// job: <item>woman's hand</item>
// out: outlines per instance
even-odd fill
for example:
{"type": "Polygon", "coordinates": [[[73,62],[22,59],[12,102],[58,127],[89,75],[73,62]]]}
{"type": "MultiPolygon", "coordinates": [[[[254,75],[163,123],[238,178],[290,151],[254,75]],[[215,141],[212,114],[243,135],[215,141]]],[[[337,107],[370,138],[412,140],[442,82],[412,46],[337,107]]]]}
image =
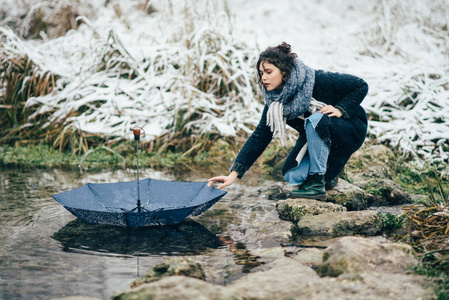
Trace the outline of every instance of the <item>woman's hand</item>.
{"type": "Polygon", "coordinates": [[[219,176],[208,179],[208,187],[213,186],[211,185],[215,182],[224,182],[216,188],[220,189],[232,185],[236,179],[238,175],[239,174],[235,171],[233,171],[227,176],[219,176]]]}
{"type": "Polygon", "coordinates": [[[325,106],[321,108],[319,112],[325,114],[326,114],[330,117],[336,117],[340,118],[342,116],[342,112],[338,109],[331,105],[325,105],[325,106]]]}

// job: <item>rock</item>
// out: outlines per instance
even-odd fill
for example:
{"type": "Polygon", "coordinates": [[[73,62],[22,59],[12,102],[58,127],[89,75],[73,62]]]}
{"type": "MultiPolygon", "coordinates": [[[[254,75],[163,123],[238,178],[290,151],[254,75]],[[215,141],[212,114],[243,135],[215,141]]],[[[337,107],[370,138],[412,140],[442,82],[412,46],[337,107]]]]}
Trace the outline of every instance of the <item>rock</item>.
{"type": "Polygon", "coordinates": [[[181,276],[170,276],[155,282],[142,284],[138,287],[132,289],[121,293],[117,293],[111,298],[114,300],[132,300],[141,299],[164,300],[183,300],[187,299],[204,300],[238,300],[243,299],[232,288],[224,287],[212,284],[198,279],[181,276]]]}
{"type": "Polygon", "coordinates": [[[351,273],[344,273],[337,277],[321,277],[311,268],[293,259],[281,258],[258,268],[258,271],[249,274],[224,287],[193,278],[182,276],[165,277],[158,281],[144,284],[122,293],[117,293],[113,296],[113,300],[149,299],[158,300],[197,299],[201,300],[212,299],[222,300],[241,299],[308,299],[312,300],[325,299],[341,300],[346,299],[416,299],[429,300],[435,297],[431,287],[426,286],[425,277],[408,274],[371,272],[351,273]]]}
{"type": "Polygon", "coordinates": [[[391,149],[384,145],[380,144],[374,145],[367,145],[358,151],[359,153],[355,152],[353,156],[361,160],[364,165],[371,165],[373,164],[383,166],[391,167],[395,165],[397,161],[397,157],[391,149]]]}
{"type": "Polygon", "coordinates": [[[317,271],[321,276],[329,276],[336,277],[343,274],[367,272],[390,273],[406,273],[410,266],[419,264],[418,261],[414,255],[411,246],[394,243],[380,243],[367,238],[357,237],[344,237],[337,240],[324,250],[322,263],[318,266],[317,271]]]}
{"type": "Polygon", "coordinates": [[[426,282],[424,277],[420,276],[403,274],[384,274],[376,273],[344,274],[337,278],[326,277],[320,278],[311,268],[291,259],[283,258],[265,266],[265,270],[250,274],[240,279],[228,286],[234,290],[245,299],[304,299],[315,300],[332,299],[336,300],[357,299],[371,300],[384,299],[433,299],[434,295],[433,290],[425,286],[426,282]]]}
{"type": "Polygon", "coordinates": [[[392,168],[397,163],[397,158],[391,149],[383,145],[365,145],[353,154],[345,169],[348,179],[354,184],[364,189],[373,184],[373,180],[384,179],[392,179],[392,168]]]}
{"type": "Polygon", "coordinates": [[[344,180],[340,179],[337,185],[334,189],[327,191],[328,197],[328,201],[341,205],[345,207],[349,210],[362,210],[367,208],[369,204],[369,195],[363,190],[359,187],[355,185],[351,184],[344,180]]]}
{"type": "Polygon", "coordinates": [[[278,200],[287,199],[287,197],[289,192],[285,190],[285,184],[284,184],[280,182],[276,182],[276,183],[272,185],[266,189],[261,192],[264,192],[268,199],[269,200],[278,200]]]}
{"type": "Polygon", "coordinates": [[[406,192],[397,184],[393,181],[388,179],[381,179],[375,184],[373,188],[376,192],[371,192],[374,196],[372,203],[372,205],[379,206],[386,206],[397,205],[401,204],[412,203],[412,197],[406,192]]]}
{"type": "Polygon", "coordinates": [[[265,248],[253,249],[251,252],[259,257],[262,262],[268,263],[278,259],[283,258],[287,256],[291,253],[297,249],[295,247],[281,246],[276,246],[278,247],[269,248],[265,248]]]}
{"type": "Polygon", "coordinates": [[[260,271],[246,275],[228,286],[235,290],[245,299],[281,299],[296,298],[300,295],[302,296],[308,293],[312,293],[315,288],[314,284],[320,284],[321,279],[313,269],[299,262],[286,258],[282,258],[264,266],[260,271]]]}
{"type": "Polygon", "coordinates": [[[401,274],[362,273],[358,274],[347,274],[341,275],[337,278],[332,278],[326,277],[328,284],[324,285],[314,296],[307,298],[312,300],[317,299],[323,299],[344,300],[348,299],[373,300],[383,299],[406,300],[413,299],[428,300],[436,298],[432,288],[427,282],[425,277],[411,274],[401,274]]]}
{"type": "MultiPolygon", "coordinates": [[[[363,147],[352,156],[345,169],[348,179],[355,185],[367,191],[365,201],[368,206],[388,206],[408,203],[412,203],[412,197],[407,193],[397,184],[392,180],[392,176],[397,159],[392,150],[382,145],[372,145],[363,147]]],[[[342,203],[337,198],[333,202],[345,205],[350,211],[358,208],[352,208],[342,203]]],[[[366,209],[366,207],[359,207],[358,209],[366,209]]]]}
{"type": "Polygon", "coordinates": [[[276,203],[276,208],[281,219],[290,221],[297,222],[305,215],[314,215],[321,214],[327,212],[346,211],[346,208],[340,205],[335,204],[326,202],[308,199],[294,199],[290,198],[286,200],[281,200],[276,203]]]}
{"type": "Polygon", "coordinates": [[[181,275],[195,278],[205,280],[206,276],[202,267],[199,263],[194,261],[190,259],[172,258],[162,263],[155,266],[140,278],[134,281],[129,285],[132,287],[136,287],[145,283],[149,283],[160,279],[164,277],[176,275],[181,275]]]}
{"type": "Polygon", "coordinates": [[[358,169],[360,172],[360,168],[365,169],[364,171],[371,166],[378,166],[383,168],[384,172],[377,173],[373,173],[367,172],[370,176],[376,176],[380,178],[389,178],[390,170],[397,162],[397,158],[393,151],[389,148],[383,145],[368,145],[366,144],[362,147],[352,155],[350,160],[352,164],[350,163],[351,169],[355,169],[353,162],[357,162],[358,169]]]}
{"type": "Polygon", "coordinates": [[[365,210],[367,211],[346,211],[318,214],[320,215],[309,215],[305,216],[299,221],[297,225],[291,228],[293,235],[313,235],[336,236],[356,235],[371,236],[377,235],[381,233],[382,226],[382,222],[377,212],[365,210]]]}
{"type": "Polygon", "coordinates": [[[273,213],[273,218],[268,220],[267,219],[253,220],[251,224],[251,228],[243,228],[242,232],[249,235],[253,234],[265,236],[265,241],[276,241],[277,245],[281,242],[287,244],[291,237],[290,226],[291,224],[288,222],[280,222],[275,213],[273,213]]]}
{"type": "Polygon", "coordinates": [[[296,255],[292,256],[292,260],[298,261],[306,265],[311,267],[315,267],[322,263],[322,258],[324,250],[323,249],[313,248],[305,248],[298,252],[296,255]]]}
{"type": "Polygon", "coordinates": [[[57,298],[53,298],[50,300],[102,300],[99,298],[84,296],[66,296],[68,297],[57,298]]]}

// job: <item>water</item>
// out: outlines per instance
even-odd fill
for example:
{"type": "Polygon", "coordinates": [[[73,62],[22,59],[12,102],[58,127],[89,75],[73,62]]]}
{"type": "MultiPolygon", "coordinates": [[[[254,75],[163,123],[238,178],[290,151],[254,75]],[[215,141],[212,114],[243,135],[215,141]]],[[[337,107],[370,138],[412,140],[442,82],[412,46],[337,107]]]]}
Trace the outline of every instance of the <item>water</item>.
{"type": "MultiPolygon", "coordinates": [[[[135,170],[122,170],[81,173],[77,170],[45,169],[0,169],[0,299],[49,299],[77,295],[109,299],[115,291],[124,291],[131,282],[144,274],[149,268],[174,256],[190,258],[201,263],[205,270],[208,282],[225,285],[239,278],[256,267],[283,255],[282,243],[286,243],[290,223],[279,221],[275,207],[275,202],[267,199],[264,195],[262,187],[269,186],[272,182],[247,175],[244,180],[227,189],[228,194],[204,214],[185,221],[177,226],[144,228],[132,230],[123,228],[82,223],[49,196],[90,183],[117,182],[135,180],[136,176],[135,170]]],[[[140,178],[186,181],[205,181],[209,176],[198,171],[187,174],[177,175],[147,169],[140,171],[140,178]]]]}

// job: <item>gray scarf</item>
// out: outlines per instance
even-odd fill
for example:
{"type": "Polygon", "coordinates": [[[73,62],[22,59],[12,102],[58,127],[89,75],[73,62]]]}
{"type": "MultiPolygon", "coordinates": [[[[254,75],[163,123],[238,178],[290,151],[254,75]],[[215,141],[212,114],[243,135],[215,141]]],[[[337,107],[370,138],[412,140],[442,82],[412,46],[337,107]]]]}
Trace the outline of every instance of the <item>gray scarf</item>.
{"type": "Polygon", "coordinates": [[[313,113],[320,109],[325,104],[312,98],[312,94],[315,81],[315,71],[311,68],[307,66],[300,60],[295,60],[295,66],[288,80],[282,89],[276,89],[269,92],[263,85],[263,92],[266,103],[269,107],[267,115],[267,125],[270,126],[273,136],[280,136],[283,145],[286,145],[286,134],[285,136],[286,121],[301,117],[305,112],[309,111],[313,113]]]}

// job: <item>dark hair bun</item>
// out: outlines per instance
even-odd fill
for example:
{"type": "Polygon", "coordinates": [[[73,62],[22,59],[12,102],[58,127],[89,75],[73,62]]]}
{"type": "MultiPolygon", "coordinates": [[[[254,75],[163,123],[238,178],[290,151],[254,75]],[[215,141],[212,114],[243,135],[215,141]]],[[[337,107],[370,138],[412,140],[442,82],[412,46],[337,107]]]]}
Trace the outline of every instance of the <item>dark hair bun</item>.
{"type": "Polygon", "coordinates": [[[285,42],[281,42],[283,43],[277,46],[277,47],[280,51],[285,53],[286,54],[290,54],[292,52],[291,47],[292,46],[285,42]]]}

